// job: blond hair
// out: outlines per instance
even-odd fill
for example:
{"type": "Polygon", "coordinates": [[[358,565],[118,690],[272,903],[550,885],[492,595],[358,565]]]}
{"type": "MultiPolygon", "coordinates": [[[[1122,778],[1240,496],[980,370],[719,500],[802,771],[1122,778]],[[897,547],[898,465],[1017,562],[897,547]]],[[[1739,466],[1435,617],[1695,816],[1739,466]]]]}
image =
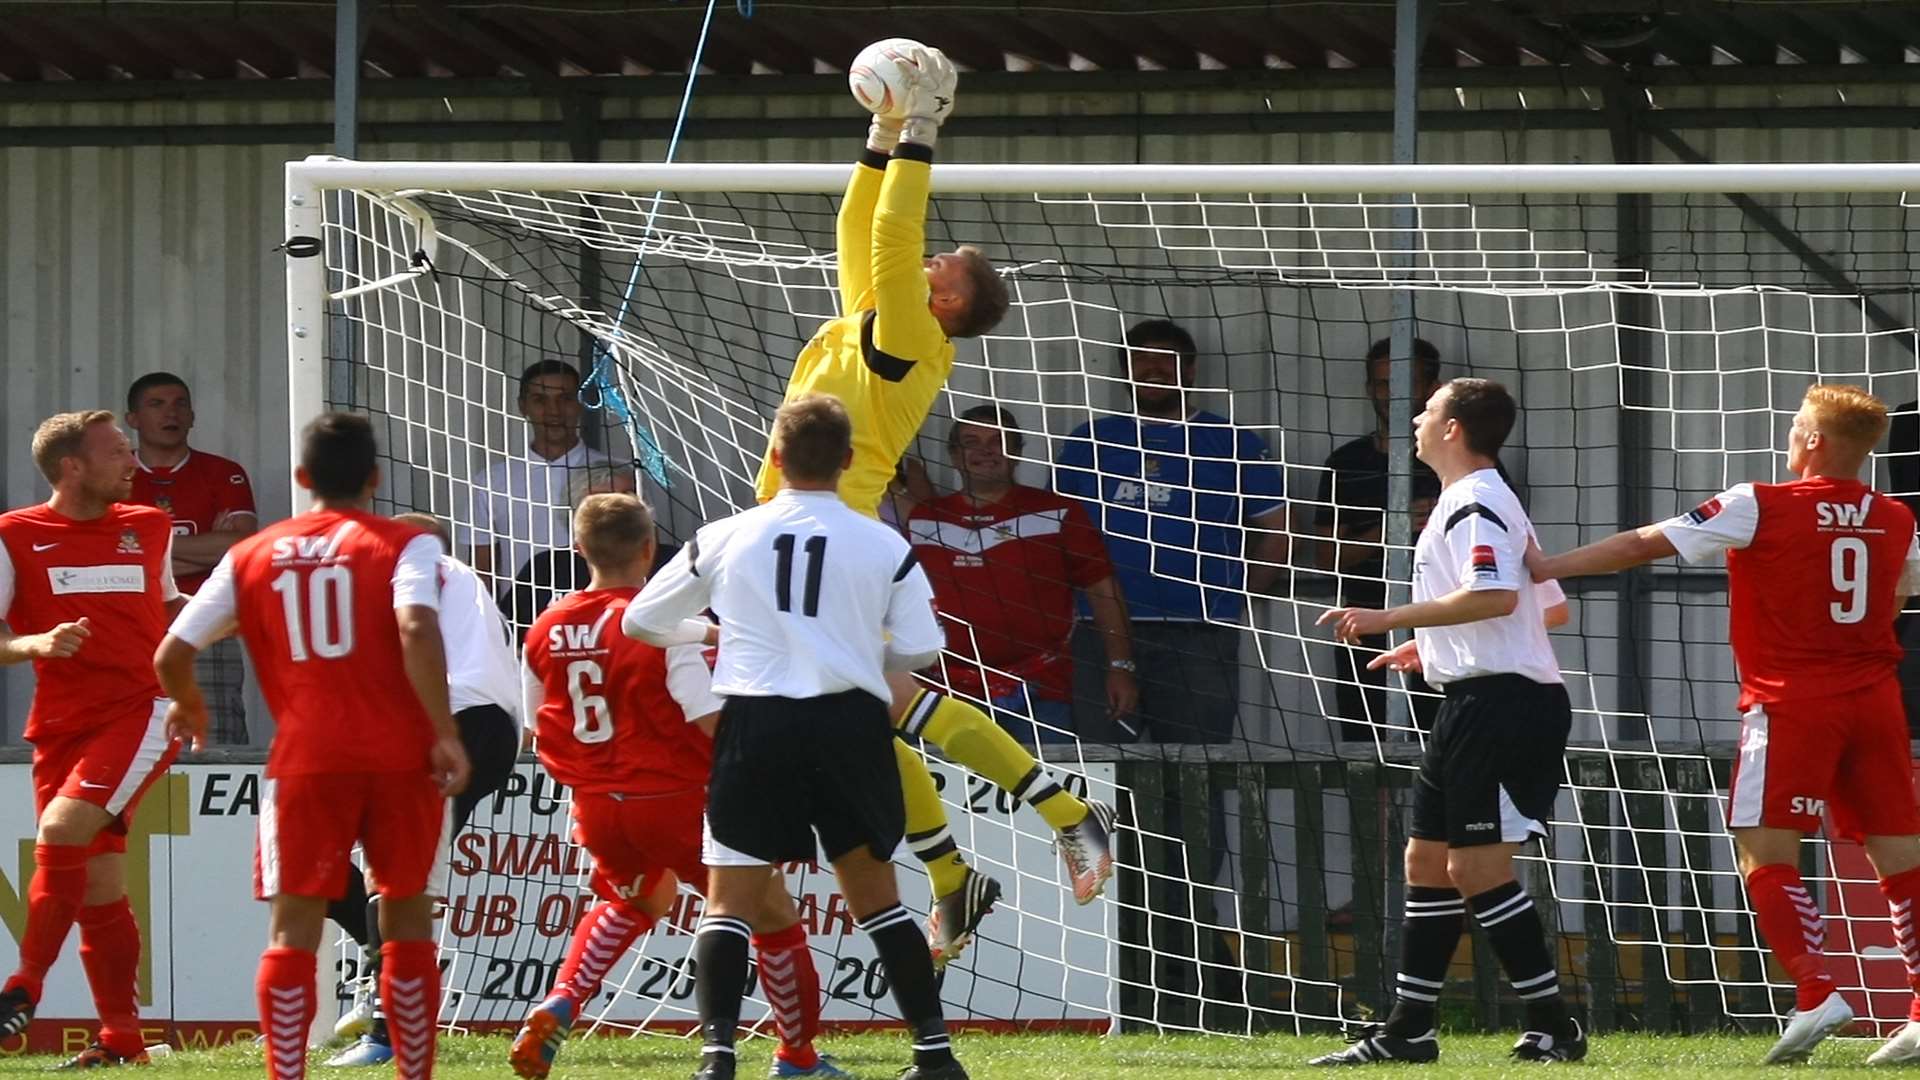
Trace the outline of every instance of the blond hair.
{"type": "Polygon", "coordinates": [[[583,497],[573,517],[573,536],[589,565],[600,570],[618,570],[630,565],[653,540],[655,526],[652,511],[645,501],[634,495],[622,493],[598,493],[583,497]]]}
{"type": "Polygon", "coordinates": [[[852,444],[852,425],[844,404],[832,394],[813,393],[790,400],[778,408],[773,427],[774,444],[780,451],[783,472],[791,479],[809,483],[829,481],[844,467],[852,444]]]}
{"type": "Polygon", "coordinates": [[[1862,389],[1848,384],[1814,384],[1805,394],[1803,403],[1819,433],[1857,452],[1863,458],[1877,445],[1888,429],[1888,408],[1884,401],[1862,389]]]}
{"type": "Polygon", "coordinates": [[[61,476],[61,463],[64,458],[81,456],[86,431],[97,423],[114,423],[115,416],[107,410],[95,409],[56,414],[43,421],[36,430],[32,442],[32,455],[35,463],[50,484],[57,484],[61,476]]]}

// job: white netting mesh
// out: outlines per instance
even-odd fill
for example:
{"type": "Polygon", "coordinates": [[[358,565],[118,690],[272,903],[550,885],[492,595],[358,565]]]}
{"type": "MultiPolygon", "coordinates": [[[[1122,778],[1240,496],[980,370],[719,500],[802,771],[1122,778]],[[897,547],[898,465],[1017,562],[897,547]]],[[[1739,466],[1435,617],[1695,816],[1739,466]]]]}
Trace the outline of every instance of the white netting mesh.
{"type": "MultiPolygon", "coordinates": [[[[1374,558],[1332,573],[1330,533],[1364,544],[1379,505],[1338,500],[1328,453],[1376,427],[1362,354],[1387,331],[1390,289],[1413,288],[1419,335],[1438,346],[1444,371],[1500,378],[1514,390],[1523,414],[1505,457],[1549,549],[1680,510],[1735,481],[1780,478],[1784,423],[1813,379],[1856,381],[1904,408],[1875,479],[1901,495],[1920,491],[1913,297],[1915,231],[1898,197],[1842,194],[1777,197],[1766,208],[1857,287],[1847,291],[1715,193],[1650,197],[1644,266],[1617,266],[1614,197],[1507,195],[1417,199],[1410,270],[1397,264],[1391,199],[1351,196],[937,196],[929,212],[930,243],[979,243],[1005,269],[1015,306],[996,334],[964,347],[919,448],[940,487],[952,486],[944,442],[950,417],[983,402],[1010,408],[1025,438],[1022,479],[1042,487],[1077,425],[1134,412],[1121,342],[1134,321],[1170,316],[1201,341],[1199,404],[1268,445],[1285,480],[1288,513],[1262,523],[1291,540],[1273,594],[1228,602],[1234,719],[1223,740],[1205,748],[1143,743],[1108,749],[1087,729],[1057,765],[1100,788],[1118,782],[1140,829],[1113,899],[1083,913],[1066,902],[1037,816],[980,801],[981,781],[944,773],[960,842],[1008,884],[1008,902],[944,993],[955,1014],[986,1019],[1125,1020],[1230,1031],[1336,1017],[1359,1002],[1381,1007],[1396,948],[1404,796],[1421,736],[1387,708],[1403,688],[1367,685],[1312,621],[1335,598],[1381,592],[1385,565],[1374,558]]],[[[528,363],[564,358],[590,371],[588,436],[643,480],[672,539],[744,505],[791,362],[820,320],[835,315],[833,195],[504,189],[329,195],[324,241],[330,291],[389,282],[331,304],[329,403],[382,418],[390,502],[472,524],[472,476],[527,447],[514,381],[528,363]]],[[[1577,709],[1568,776],[1547,853],[1530,861],[1532,888],[1553,894],[1567,980],[1603,1023],[1710,1025],[1724,1018],[1772,1021],[1787,1005],[1756,944],[1720,811],[1737,725],[1721,575],[1667,568],[1624,587],[1605,581],[1576,592],[1574,622],[1555,636],[1577,709]]],[[[1858,850],[1820,846],[1814,876],[1852,987],[1904,987],[1883,911],[1858,850]]],[[[514,896],[512,932],[451,938],[473,979],[556,959],[565,940],[539,932],[541,898],[579,883],[510,866],[467,878],[473,896],[514,896]]],[[[690,1016],[683,931],[654,935],[605,1006],[605,1022],[633,1027],[690,1016]]],[[[833,930],[819,873],[791,879],[814,903],[821,962],[831,1020],[888,1016],[863,941],[833,930]]],[[[460,1021],[514,1020],[528,998],[455,981],[460,1021]]],[[[565,506],[530,498],[515,520],[563,522],[565,506]]],[[[1195,503],[1176,490],[1159,516],[1193,521],[1195,503]]],[[[1153,542],[1167,556],[1200,554],[1165,539],[1153,542]]],[[[565,836],[554,816],[523,829],[565,836]]],[[[1873,1007],[1905,1016],[1899,993],[1873,1007]]]]}

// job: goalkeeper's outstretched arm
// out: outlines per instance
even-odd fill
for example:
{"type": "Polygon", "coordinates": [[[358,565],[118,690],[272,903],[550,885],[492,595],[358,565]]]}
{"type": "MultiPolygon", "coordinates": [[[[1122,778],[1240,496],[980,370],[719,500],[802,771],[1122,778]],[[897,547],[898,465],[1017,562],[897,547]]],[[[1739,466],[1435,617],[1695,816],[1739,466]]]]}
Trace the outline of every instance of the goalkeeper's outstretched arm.
{"type": "Polygon", "coordinates": [[[899,141],[901,121],[875,117],[870,128],[866,146],[852,171],[837,219],[837,264],[842,315],[858,311],[872,284],[872,234],[874,213],[891,153],[899,141]]]}

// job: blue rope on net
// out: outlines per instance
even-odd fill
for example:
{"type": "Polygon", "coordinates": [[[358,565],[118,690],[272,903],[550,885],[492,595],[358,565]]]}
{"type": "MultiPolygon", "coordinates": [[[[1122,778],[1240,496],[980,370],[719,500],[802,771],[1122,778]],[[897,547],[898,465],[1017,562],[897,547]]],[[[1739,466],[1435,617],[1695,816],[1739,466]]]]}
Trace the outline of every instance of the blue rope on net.
{"type": "MultiPolygon", "coordinates": [[[[594,364],[581,388],[581,401],[591,407],[604,408],[627,432],[636,452],[636,464],[663,489],[671,487],[671,462],[652,433],[633,413],[618,385],[613,352],[604,341],[596,345],[594,364]]],[[[664,160],[673,162],[686,123],[704,51],[718,0],[708,0],[700,34],[689,67],[688,76],[664,160]]],[[[612,337],[623,336],[622,327],[643,271],[643,257],[637,253],[612,324],[612,337]]],[[[665,193],[656,191],[642,235],[649,234],[665,193]]],[[[744,17],[752,17],[752,0],[736,0],[736,7],[744,17]]]]}

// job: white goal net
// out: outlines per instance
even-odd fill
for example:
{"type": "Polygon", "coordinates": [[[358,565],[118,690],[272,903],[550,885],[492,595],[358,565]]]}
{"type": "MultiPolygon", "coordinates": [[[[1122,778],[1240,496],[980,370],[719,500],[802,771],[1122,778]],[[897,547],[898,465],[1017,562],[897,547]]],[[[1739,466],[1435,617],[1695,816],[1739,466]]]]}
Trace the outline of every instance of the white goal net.
{"type": "MultiPolygon", "coordinates": [[[[1041,748],[1049,767],[1123,808],[1122,873],[1099,904],[1074,907],[1039,818],[956,767],[936,765],[961,848],[1006,886],[1006,900],[942,985],[950,1015],[969,1021],[1247,1031],[1333,1022],[1388,1005],[1401,901],[1405,804],[1429,699],[1399,682],[1370,684],[1313,620],[1337,599],[1385,595],[1401,562],[1368,548],[1390,497],[1336,471],[1394,415],[1369,384],[1368,347],[1390,334],[1395,293],[1412,296],[1413,332],[1438,352],[1442,375],[1486,375],[1514,390],[1522,416],[1502,458],[1550,550],[1684,510],[1733,482],[1782,478],[1785,422],[1812,380],[1852,381],[1901,409],[1873,479],[1885,491],[1920,494],[1914,298],[1920,239],[1902,189],[1920,170],[1873,166],[1312,168],[936,166],[929,245],[978,244],[1003,271],[1014,306],[995,333],[960,346],[959,366],[914,450],[941,491],[956,485],[946,437],[954,416],[983,403],[1004,407],[1021,435],[1017,479],[1047,488],[1081,426],[1136,414],[1124,343],[1129,326],[1169,318],[1199,342],[1198,381],[1188,401],[1269,450],[1286,512],[1241,523],[1254,488],[1200,482],[1206,464],[1168,449],[1139,477],[1154,572],[1171,588],[1206,583],[1208,623],[1141,678],[1175,697],[1202,667],[1229,669],[1224,726],[1121,743],[1083,706],[1076,737],[1041,748]],[[1270,586],[1248,591],[1240,557],[1273,552],[1270,586]]],[[[561,359],[584,373],[585,436],[656,505],[667,540],[744,507],[793,358],[837,305],[833,222],[848,166],[600,166],[328,162],[289,165],[289,298],[294,424],[330,407],[371,413],[386,453],[384,506],[433,512],[472,538],[476,476],[529,450],[518,377],[533,362],[561,359]]],[[[1577,714],[1550,842],[1527,856],[1526,877],[1560,943],[1563,980],[1597,1026],[1692,1030],[1777,1021],[1792,999],[1757,942],[1722,815],[1737,730],[1723,572],[1670,566],[1572,588],[1573,621],[1554,635],[1577,714]]],[[[458,1025],[515,1022],[545,991],[585,891],[564,827],[564,794],[529,764],[459,843],[445,939],[454,961],[445,1019],[458,1025]]],[[[1905,971],[1859,848],[1810,844],[1807,881],[1829,918],[1832,970],[1866,1016],[1905,1020],[1905,971]]],[[[698,900],[688,897],[610,981],[598,1022],[633,1031],[681,1031],[692,1015],[689,941],[698,900]]],[[[821,869],[790,871],[816,946],[830,1023],[888,1020],[886,981],[821,869]]],[[[1518,1013],[1477,942],[1463,947],[1450,1000],[1484,1024],[1518,1013]]],[[[531,550],[569,510],[564,500],[526,499],[504,527],[531,550]]],[[[903,894],[924,915],[925,881],[904,857],[903,894]]],[[[506,601],[523,626],[553,588],[506,601]]]]}

